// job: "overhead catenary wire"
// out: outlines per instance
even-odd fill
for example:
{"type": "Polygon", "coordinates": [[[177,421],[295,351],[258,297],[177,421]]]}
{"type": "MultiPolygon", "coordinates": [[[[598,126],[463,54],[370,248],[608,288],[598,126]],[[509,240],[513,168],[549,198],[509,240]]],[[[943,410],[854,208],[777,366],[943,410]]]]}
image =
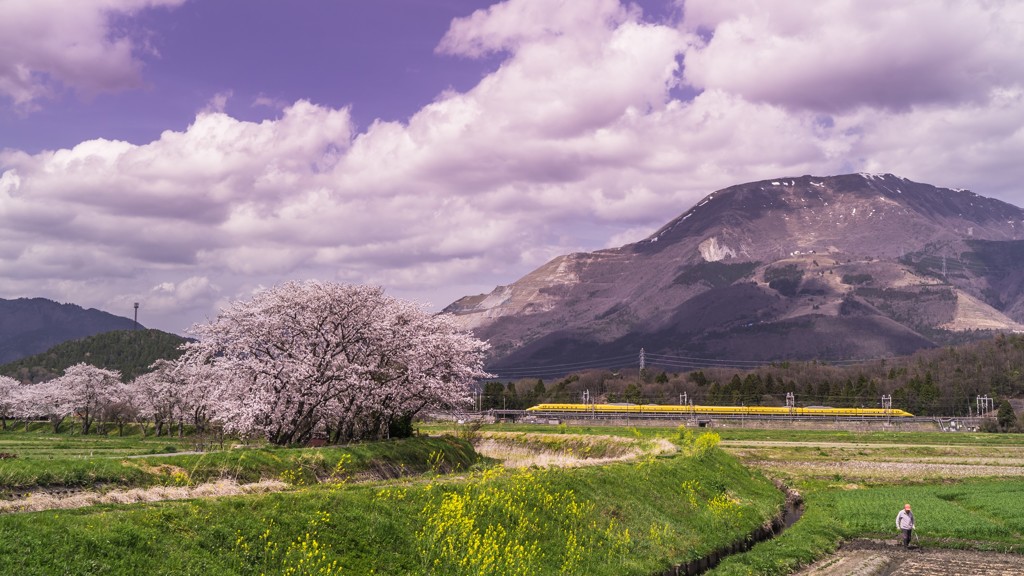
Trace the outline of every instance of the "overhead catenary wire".
{"type": "MultiPolygon", "coordinates": [[[[718,368],[745,370],[769,367],[787,362],[807,363],[817,362],[825,366],[848,366],[881,361],[885,358],[821,361],[780,359],[772,360],[757,360],[706,358],[645,352],[644,356],[646,364],[652,367],[691,370],[718,368]]],[[[556,378],[575,372],[583,372],[589,370],[615,370],[635,366],[638,361],[638,356],[633,354],[626,354],[617,356],[585,361],[543,365],[527,364],[515,366],[501,366],[487,369],[495,376],[488,379],[556,378]]]]}
{"type": "Polygon", "coordinates": [[[492,368],[488,366],[487,371],[495,375],[494,379],[506,379],[552,377],[562,376],[574,372],[599,369],[617,369],[635,364],[636,356],[632,354],[624,355],[593,360],[556,364],[541,365],[531,364],[507,367],[500,366],[492,368]]]}

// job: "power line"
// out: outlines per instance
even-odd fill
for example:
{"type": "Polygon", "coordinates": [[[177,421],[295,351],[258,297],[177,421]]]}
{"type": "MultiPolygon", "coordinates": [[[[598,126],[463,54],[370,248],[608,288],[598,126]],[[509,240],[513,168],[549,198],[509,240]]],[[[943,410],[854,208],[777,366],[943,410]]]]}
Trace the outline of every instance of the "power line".
{"type": "MultiPolygon", "coordinates": [[[[647,353],[646,356],[650,363],[656,365],[671,365],[675,367],[696,368],[725,368],[742,369],[767,368],[784,362],[801,364],[813,362],[804,360],[752,360],[700,358],[684,356],[674,356],[651,353],[647,353]]],[[[851,359],[827,361],[817,361],[821,366],[845,366],[869,363],[882,360],[884,358],[875,358],[871,359],[851,359]]]]}
{"type": "MultiPolygon", "coordinates": [[[[801,364],[815,362],[802,360],[751,360],[696,357],[649,353],[642,349],[639,357],[629,354],[595,360],[543,365],[526,364],[517,366],[489,368],[487,371],[497,375],[493,379],[540,378],[548,378],[562,376],[574,372],[599,369],[614,370],[629,366],[639,361],[641,369],[651,366],[684,370],[710,369],[714,368],[744,370],[767,368],[785,362],[801,364]]],[[[816,361],[823,366],[844,367],[881,361],[886,358],[872,358],[870,359],[858,359],[836,360],[826,362],[816,361]]]]}
{"type": "Polygon", "coordinates": [[[494,379],[539,378],[564,376],[569,373],[588,370],[601,369],[613,370],[632,365],[635,361],[635,356],[631,354],[615,357],[570,363],[546,365],[523,365],[510,367],[490,368],[487,371],[496,375],[494,379]]]}

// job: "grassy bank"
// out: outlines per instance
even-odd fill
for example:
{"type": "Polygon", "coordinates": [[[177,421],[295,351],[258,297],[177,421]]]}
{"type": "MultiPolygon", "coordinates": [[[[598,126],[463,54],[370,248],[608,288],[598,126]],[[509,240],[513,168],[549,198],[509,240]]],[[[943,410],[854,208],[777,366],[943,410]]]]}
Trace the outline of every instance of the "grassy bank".
{"type": "Polygon", "coordinates": [[[262,574],[644,574],[656,573],[673,563],[699,557],[745,536],[778,511],[782,496],[769,481],[743,467],[733,458],[706,443],[689,445],[692,453],[591,468],[507,471],[499,467],[471,473],[374,485],[330,484],[265,495],[127,506],[111,505],[69,511],[0,515],[0,557],[20,559],[19,566],[1,565],[0,574],[262,574]]]}
{"type": "Polygon", "coordinates": [[[296,485],[312,484],[324,479],[364,475],[388,478],[431,471],[466,470],[479,459],[467,442],[450,438],[414,438],[398,441],[312,449],[242,448],[191,454],[169,454],[135,457],[122,452],[138,453],[140,440],[87,437],[63,438],[9,433],[0,438],[0,451],[10,452],[11,438],[17,440],[18,458],[0,460],[0,495],[25,492],[35,489],[107,487],[185,486],[220,479],[229,479],[244,483],[274,478],[296,485]],[[82,448],[67,449],[74,454],[65,454],[59,446],[79,441],[88,442],[104,455],[91,457],[78,453],[82,448]]]}

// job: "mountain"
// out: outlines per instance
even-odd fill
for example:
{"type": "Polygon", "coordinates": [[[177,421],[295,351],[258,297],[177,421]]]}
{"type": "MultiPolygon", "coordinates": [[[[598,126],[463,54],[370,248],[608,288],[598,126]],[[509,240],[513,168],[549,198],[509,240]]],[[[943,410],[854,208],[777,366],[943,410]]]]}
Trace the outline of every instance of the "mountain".
{"type": "Polygon", "coordinates": [[[714,192],[643,241],[618,248],[559,256],[508,286],[500,286],[490,293],[462,298],[444,309],[492,345],[491,369],[587,362],[645,352],[680,357],[758,361],[814,359],[835,360],[888,357],[997,331],[1024,330],[1024,210],[968,191],[936,187],[891,175],[853,174],[828,177],[791,177],[742,184],[714,192]]]}
{"type": "Polygon", "coordinates": [[[114,330],[130,330],[135,327],[134,320],[117,316],[95,309],[85,309],[73,304],[62,304],[42,298],[20,298],[13,300],[0,299],[0,364],[43,352],[60,343],[114,330]]]}
{"type": "Polygon", "coordinates": [[[158,359],[177,359],[181,354],[180,345],[188,341],[183,337],[153,329],[112,331],[62,343],[45,352],[17,360],[0,366],[0,374],[12,377],[27,383],[41,382],[62,375],[65,369],[75,364],[84,362],[95,366],[120,372],[124,381],[129,381],[139,374],[147,372],[150,366],[158,359]]]}

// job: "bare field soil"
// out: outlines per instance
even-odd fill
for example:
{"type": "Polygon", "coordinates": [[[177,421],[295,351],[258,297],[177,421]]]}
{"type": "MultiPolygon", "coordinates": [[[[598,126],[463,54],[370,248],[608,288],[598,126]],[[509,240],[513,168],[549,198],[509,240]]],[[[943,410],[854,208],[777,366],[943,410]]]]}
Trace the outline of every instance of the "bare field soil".
{"type": "MultiPolygon", "coordinates": [[[[726,440],[722,442],[723,448],[740,458],[746,464],[763,470],[771,476],[790,478],[811,478],[852,482],[935,481],[976,477],[1024,477],[1024,445],[994,446],[963,444],[932,445],[918,444],[845,443],[828,441],[814,442],[726,440]]],[[[955,436],[950,436],[951,442],[955,442],[955,436]]]]}
{"type": "Polygon", "coordinates": [[[967,576],[1004,576],[1024,574],[1024,556],[1020,555],[974,551],[912,548],[907,550],[891,541],[863,540],[854,540],[844,544],[837,552],[798,572],[794,576],[967,576]]]}

